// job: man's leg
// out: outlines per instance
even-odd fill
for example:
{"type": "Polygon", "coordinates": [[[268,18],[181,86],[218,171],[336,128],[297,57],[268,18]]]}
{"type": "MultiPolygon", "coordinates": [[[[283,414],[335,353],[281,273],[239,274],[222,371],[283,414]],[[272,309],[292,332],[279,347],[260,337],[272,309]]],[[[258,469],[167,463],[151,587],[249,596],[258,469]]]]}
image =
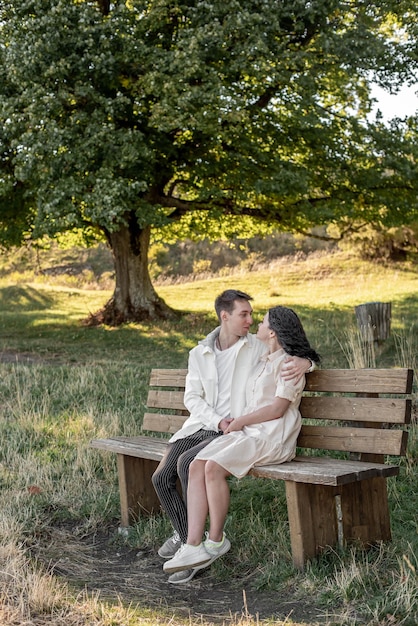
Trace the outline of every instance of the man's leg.
{"type": "MultiPolygon", "coordinates": [[[[205,445],[217,434],[212,431],[201,430],[194,434],[169,444],[166,453],[157,468],[152,477],[152,481],[156,492],[163,508],[170,520],[174,528],[178,533],[182,542],[185,542],[187,538],[187,510],[185,502],[186,496],[186,491],[183,491],[183,496],[182,498],[176,488],[177,479],[179,476],[177,468],[179,458],[185,453],[201,444],[205,445]]],[[[183,490],[184,474],[180,478],[183,490]]],[[[192,455],[187,467],[196,454],[197,450],[192,455]]],[[[187,490],[187,478],[185,484],[187,490]]]]}
{"type": "Polygon", "coordinates": [[[207,567],[217,559],[227,553],[231,546],[230,542],[224,534],[223,529],[229,505],[229,489],[226,479],[230,474],[216,462],[196,459],[190,464],[188,494],[188,521],[189,529],[187,541],[163,567],[164,572],[181,575],[177,572],[185,571],[185,579],[189,580],[195,570],[207,567]],[[203,544],[202,539],[208,510],[210,515],[214,517],[214,522],[210,522],[212,534],[203,544]],[[212,502],[209,503],[208,484],[212,493],[211,498],[212,502]],[[204,471],[208,465],[212,466],[208,472],[204,471]]]}
{"type": "MultiPolygon", "coordinates": [[[[221,435],[221,433],[216,433],[213,431],[204,431],[200,431],[202,437],[201,441],[180,455],[177,464],[177,472],[180,480],[184,502],[187,506],[187,496],[190,464],[194,459],[198,452],[208,445],[211,441],[221,435]]],[[[187,536],[187,529],[186,534],[187,536]]]]}

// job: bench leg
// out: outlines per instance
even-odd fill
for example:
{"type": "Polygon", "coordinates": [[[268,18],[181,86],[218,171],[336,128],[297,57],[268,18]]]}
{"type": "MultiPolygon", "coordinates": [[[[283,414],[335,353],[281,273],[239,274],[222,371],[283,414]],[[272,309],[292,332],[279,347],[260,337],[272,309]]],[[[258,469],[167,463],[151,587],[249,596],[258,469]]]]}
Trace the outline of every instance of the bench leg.
{"type": "Polygon", "coordinates": [[[127,527],[137,520],[141,514],[148,515],[160,511],[160,503],[151,481],[151,477],[159,462],[151,460],[117,454],[117,459],[121,512],[121,527],[127,527]]]}
{"type": "Polygon", "coordinates": [[[342,519],[344,539],[348,541],[359,541],[365,546],[381,541],[391,541],[391,532],[386,477],[377,477],[341,486],[341,499],[342,519]]]}
{"type": "Polygon", "coordinates": [[[391,541],[391,533],[386,478],[378,477],[336,487],[286,481],[286,493],[292,554],[295,567],[302,569],[307,560],[316,556],[327,546],[334,546],[343,541],[360,541],[365,547],[381,541],[391,541]]]}
{"type": "Polygon", "coordinates": [[[327,546],[337,545],[338,539],[338,523],[336,505],[336,498],[337,492],[335,487],[286,481],[286,495],[293,562],[295,567],[303,569],[305,562],[316,555],[327,546]]]}

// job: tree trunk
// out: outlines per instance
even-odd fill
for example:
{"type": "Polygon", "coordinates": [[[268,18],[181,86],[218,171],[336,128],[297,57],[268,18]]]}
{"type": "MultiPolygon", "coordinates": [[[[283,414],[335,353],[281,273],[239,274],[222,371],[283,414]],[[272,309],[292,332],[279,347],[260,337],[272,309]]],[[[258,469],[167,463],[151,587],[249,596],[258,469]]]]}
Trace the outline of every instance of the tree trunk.
{"type": "Polygon", "coordinates": [[[157,294],[152,285],[148,269],[148,253],[150,237],[150,226],[142,229],[138,226],[136,216],[132,213],[128,218],[128,225],[121,227],[117,232],[107,232],[108,241],[114,258],[116,283],[113,295],[102,310],[92,315],[87,322],[93,325],[104,324],[115,326],[128,322],[138,322],[149,320],[174,318],[176,314],[157,294]]]}

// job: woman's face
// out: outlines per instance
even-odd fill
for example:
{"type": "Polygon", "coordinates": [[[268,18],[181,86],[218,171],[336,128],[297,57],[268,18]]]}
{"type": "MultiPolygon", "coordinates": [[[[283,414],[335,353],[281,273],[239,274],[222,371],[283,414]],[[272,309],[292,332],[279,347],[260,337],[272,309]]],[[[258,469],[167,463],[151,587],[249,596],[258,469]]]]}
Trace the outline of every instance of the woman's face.
{"type": "Polygon", "coordinates": [[[272,332],[269,326],[269,317],[267,312],[265,316],[264,315],[263,321],[259,323],[257,334],[256,333],[257,338],[267,344],[272,335],[272,332]]]}

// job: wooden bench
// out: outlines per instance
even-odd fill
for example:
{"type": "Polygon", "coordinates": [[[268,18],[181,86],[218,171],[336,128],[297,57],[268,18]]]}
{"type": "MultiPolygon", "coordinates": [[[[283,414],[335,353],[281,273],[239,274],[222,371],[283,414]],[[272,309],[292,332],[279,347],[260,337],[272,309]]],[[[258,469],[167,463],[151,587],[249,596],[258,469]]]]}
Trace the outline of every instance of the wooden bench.
{"type": "MultiPolygon", "coordinates": [[[[365,545],[391,540],[386,478],[399,474],[399,464],[385,463],[385,456],[405,456],[408,433],[403,427],[410,422],[412,400],[406,397],[412,390],[413,371],[406,369],[362,369],[358,370],[318,370],[308,375],[300,409],[304,420],[298,441],[298,456],[292,461],[281,464],[258,467],[249,472],[252,476],[285,481],[291,544],[294,565],[299,568],[327,546],[341,545],[346,541],[358,541],[365,545]]],[[[118,470],[121,508],[121,526],[126,527],[140,515],[160,511],[160,505],[150,479],[165,450],[167,438],[142,435],[135,437],[117,437],[91,440],[91,447],[116,453],[118,470]]],[[[183,403],[186,370],[156,370],[151,371],[148,401],[149,412],[145,412],[142,430],[172,434],[179,429],[188,415],[183,403]]]]}

